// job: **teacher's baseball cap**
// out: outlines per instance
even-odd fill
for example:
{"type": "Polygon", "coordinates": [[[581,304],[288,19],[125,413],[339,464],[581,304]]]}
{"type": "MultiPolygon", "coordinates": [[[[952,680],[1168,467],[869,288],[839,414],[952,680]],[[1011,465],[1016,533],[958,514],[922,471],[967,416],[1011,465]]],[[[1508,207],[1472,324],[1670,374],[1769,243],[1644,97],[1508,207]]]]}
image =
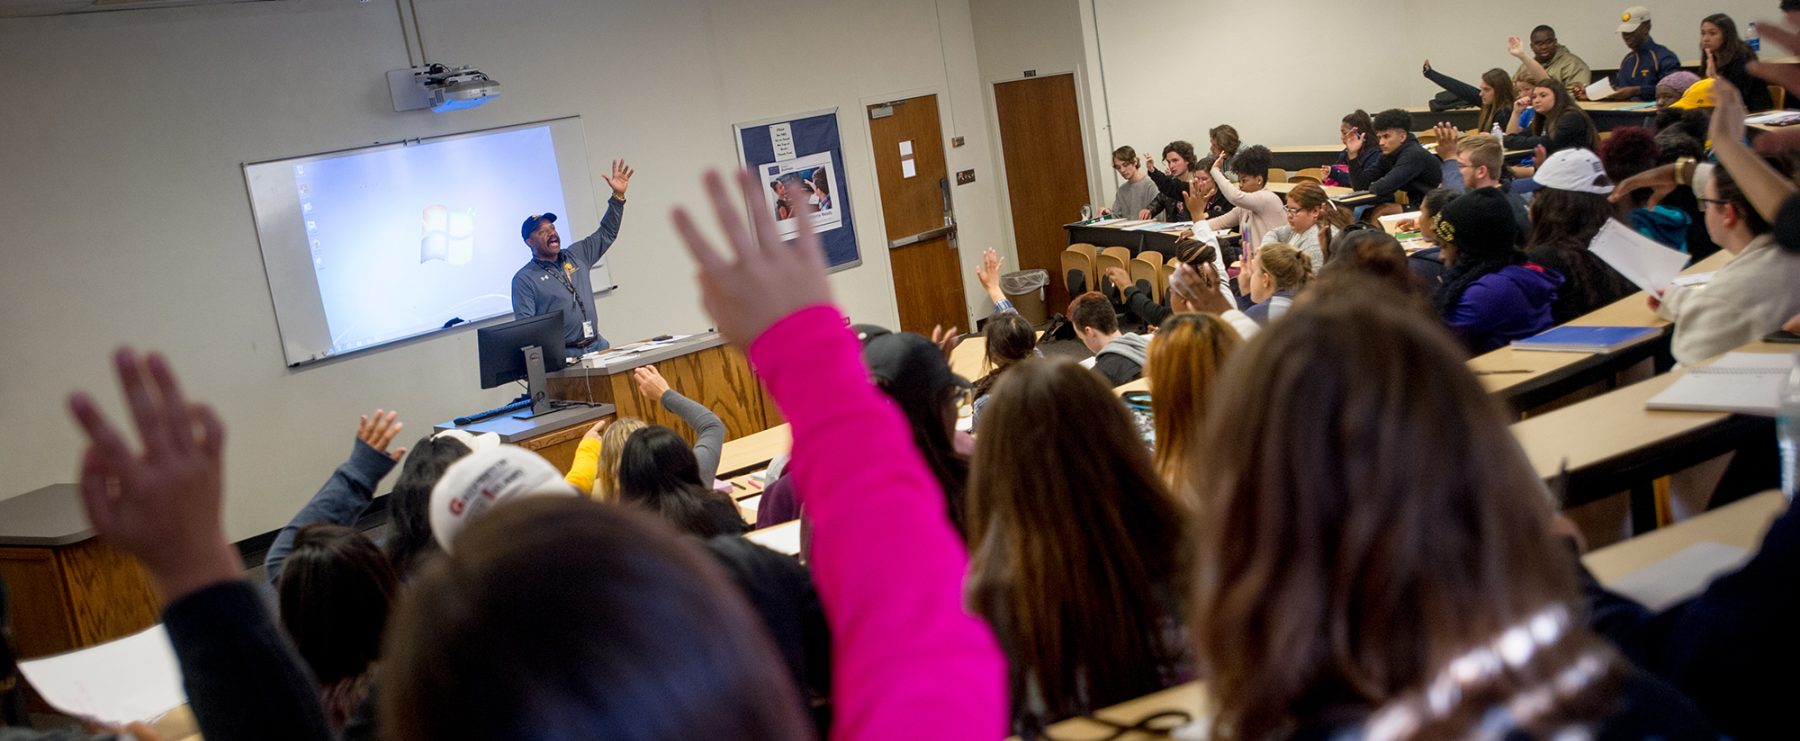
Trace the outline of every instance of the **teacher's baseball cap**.
{"type": "Polygon", "coordinates": [[[1650,22],[1651,18],[1650,10],[1643,6],[1634,6],[1627,9],[1622,13],[1620,26],[1618,28],[1618,33],[1630,33],[1635,31],[1645,23],[1650,22]]]}
{"type": "Polygon", "coordinates": [[[553,213],[546,213],[539,215],[533,215],[526,218],[523,223],[521,229],[521,236],[522,240],[528,239],[532,233],[536,231],[542,223],[555,223],[558,219],[557,215],[553,213]]]}

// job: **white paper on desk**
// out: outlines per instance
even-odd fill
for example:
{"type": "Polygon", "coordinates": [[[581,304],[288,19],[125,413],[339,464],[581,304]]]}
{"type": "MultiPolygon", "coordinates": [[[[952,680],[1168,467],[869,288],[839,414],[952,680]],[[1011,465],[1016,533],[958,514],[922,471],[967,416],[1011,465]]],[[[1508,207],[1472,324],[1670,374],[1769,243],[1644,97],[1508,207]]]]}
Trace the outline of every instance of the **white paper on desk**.
{"type": "Polygon", "coordinates": [[[1604,260],[1623,276],[1642,289],[1657,295],[1676,278],[1688,262],[1689,256],[1652,240],[1615,220],[1608,220],[1590,243],[1589,251],[1604,260]]]}
{"type": "Polygon", "coordinates": [[[1611,590],[1636,600],[1653,611],[1660,611],[1698,594],[1718,576],[1742,566],[1751,555],[1747,549],[1711,542],[1700,542],[1606,585],[1611,590]]]}
{"type": "Polygon", "coordinates": [[[1709,283],[1713,278],[1716,272],[1703,272],[1687,275],[1681,275],[1672,280],[1672,285],[1683,287],[1688,287],[1701,286],[1709,283]]]}
{"type": "Polygon", "coordinates": [[[1587,98],[1591,101],[1601,101],[1614,93],[1615,89],[1611,83],[1610,78],[1604,78],[1588,84],[1585,89],[1587,98]]]}
{"type": "Polygon", "coordinates": [[[769,549],[789,555],[798,555],[801,550],[801,530],[799,520],[754,531],[744,534],[746,538],[769,549]]]}
{"type": "Polygon", "coordinates": [[[22,675],[52,707],[72,716],[118,724],[136,721],[149,722],[187,702],[179,664],[164,627],[160,624],[135,634],[91,647],[49,657],[17,662],[22,675]]]}

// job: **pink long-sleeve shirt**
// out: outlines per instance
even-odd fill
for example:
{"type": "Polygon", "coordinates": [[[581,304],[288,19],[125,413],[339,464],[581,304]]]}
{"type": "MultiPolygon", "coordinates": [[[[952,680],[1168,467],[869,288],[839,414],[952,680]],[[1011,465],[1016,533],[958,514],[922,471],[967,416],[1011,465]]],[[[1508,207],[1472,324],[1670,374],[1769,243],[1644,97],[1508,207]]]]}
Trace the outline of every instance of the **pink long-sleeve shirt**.
{"type": "Polygon", "coordinates": [[[1005,659],[988,625],[965,609],[962,597],[968,555],[946,516],[943,495],[913,443],[909,426],[893,403],[870,384],[855,337],[836,308],[822,305],[799,310],[766,329],[748,348],[751,362],[792,426],[795,483],[812,526],[810,563],[832,635],[834,717],[831,739],[996,739],[1005,737],[1008,726],[1005,659]]]}

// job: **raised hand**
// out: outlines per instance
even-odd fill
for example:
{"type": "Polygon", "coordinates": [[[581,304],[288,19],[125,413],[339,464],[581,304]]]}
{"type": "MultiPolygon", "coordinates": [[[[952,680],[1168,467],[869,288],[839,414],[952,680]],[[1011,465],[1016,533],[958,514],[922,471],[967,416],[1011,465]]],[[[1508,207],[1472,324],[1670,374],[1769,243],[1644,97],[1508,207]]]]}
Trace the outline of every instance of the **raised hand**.
{"type": "Polygon", "coordinates": [[[997,287],[999,282],[1000,270],[1004,260],[991,246],[985,250],[982,256],[982,265],[977,268],[976,275],[980,283],[985,287],[997,287]]]}
{"type": "Polygon", "coordinates": [[[391,460],[400,461],[406,453],[406,448],[397,448],[389,452],[388,447],[403,427],[403,423],[396,422],[397,412],[389,411],[384,415],[382,409],[378,409],[371,415],[360,416],[357,434],[357,439],[378,451],[388,454],[391,460]]]}
{"type": "Polygon", "coordinates": [[[722,175],[711,170],[702,179],[729,251],[722,256],[684,208],[676,208],[671,216],[697,266],[703,304],[725,338],[745,348],[774,323],[803,308],[832,302],[821,245],[809,219],[795,219],[797,231],[792,243],[784,243],[765,204],[760,183],[748,169],[737,172],[738,192],[735,201],[722,175]],[[746,225],[742,214],[750,212],[752,221],[746,225]]]}
{"type": "Polygon", "coordinates": [[[629,166],[623,159],[615,159],[612,164],[612,173],[604,179],[613,191],[613,197],[624,200],[630,181],[634,173],[634,169],[629,166]]]}
{"type": "Polygon", "coordinates": [[[1608,197],[1610,201],[1617,203],[1629,197],[1631,193],[1648,187],[1652,192],[1645,206],[1653,208],[1677,186],[1676,178],[1678,163],[1670,163],[1628,177],[1619,183],[1608,197]]]}
{"type": "Polygon", "coordinates": [[[1124,269],[1114,266],[1109,266],[1103,270],[1103,277],[1111,283],[1116,288],[1122,292],[1131,287],[1131,281],[1129,276],[1124,269]]]}
{"type": "Polygon", "coordinates": [[[1714,79],[1713,91],[1715,104],[1709,129],[1709,140],[1715,143],[1722,142],[1743,143],[1745,134],[1747,111],[1741,95],[1737,88],[1724,79],[1714,79]]]}
{"type": "Polygon", "coordinates": [[[1427,75],[1431,73],[1433,69],[1428,59],[1423,61],[1422,70],[1422,74],[1427,75]]]}
{"type": "Polygon", "coordinates": [[[632,374],[640,392],[645,398],[653,400],[661,400],[664,394],[670,390],[670,386],[653,365],[646,365],[633,369],[632,374]]]}
{"type": "Polygon", "coordinates": [[[600,440],[604,430],[613,417],[607,416],[598,421],[582,434],[584,439],[600,440]]]}
{"type": "Polygon", "coordinates": [[[937,346],[948,362],[954,350],[963,338],[958,332],[956,327],[945,328],[940,325],[934,325],[930,338],[933,345],[937,346]]]}
{"type": "Polygon", "coordinates": [[[1158,172],[1157,164],[1155,159],[1151,154],[1147,153],[1144,156],[1144,169],[1146,173],[1154,172],[1158,172]]]}
{"type": "Polygon", "coordinates": [[[1512,36],[1507,39],[1507,51],[1512,56],[1522,58],[1525,53],[1525,45],[1520,37],[1512,36]]]}
{"type": "Polygon", "coordinates": [[[89,442],[80,462],[79,489],[86,516],[103,541],[140,559],[166,604],[208,585],[242,578],[242,563],[223,535],[221,519],[224,428],[208,405],[188,403],[166,361],[156,353],[140,359],[131,349],[120,349],[114,356],[116,371],[143,449],[135,452],[86,392],[71,395],[68,404],[89,442]]]}
{"type": "Polygon", "coordinates": [[[1347,152],[1352,159],[1356,158],[1360,153],[1366,144],[1364,133],[1360,130],[1353,130],[1344,136],[1343,140],[1347,152]]]}
{"type": "Polygon", "coordinates": [[[1215,266],[1210,263],[1203,264],[1201,270],[1197,271],[1188,263],[1181,263],[1171,277],[1171,308],[1178,313],[1205,313],[1220,314],[1233,308],[1220,290],[1221,280],[1215,266]]]}
{"type": "Polygon", "coordinates": [[[1447,161],[1456,159],[1459,151],[1459,140],[1462,135],[1462,131],[1454,125],[1446,122],[1439,122],[1434,128],[1434,133],[1436,140],[1436,151],[1441,159],[1447,161]]]}

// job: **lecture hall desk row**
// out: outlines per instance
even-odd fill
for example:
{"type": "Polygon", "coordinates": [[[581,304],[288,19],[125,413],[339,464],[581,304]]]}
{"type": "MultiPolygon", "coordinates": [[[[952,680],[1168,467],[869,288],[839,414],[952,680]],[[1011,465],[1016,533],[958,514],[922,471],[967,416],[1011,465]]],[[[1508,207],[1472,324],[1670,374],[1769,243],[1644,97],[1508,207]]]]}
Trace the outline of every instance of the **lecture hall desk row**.
{"type": "MultiPolygon", "coordinates": [[[[1583,557],[1583,562],[1602,583],[1612,584],[1697,543],[1711,542],[1755,551],[1771,522],[1786,509],[1786,503],[1779,492],[1766,492],[1658,531],[1589,553],[1583,557]]],[[[1205,719],[1207,710],[1202,682],[1194,682],[1181,685],[1101,710],[1095,716],[1113,724],[1129,725],[1162,711],[1179,711],[1194,719],[1205,719]]],[[[1097,741],[1101,739],[1118,739],[1122,741],[1145,741],[1167,737],[1138,732],[1117,735],[1112,726],[1086,718],[1076,718],[1052,725],[1047,731],[1049,737],[1071,741],[1097,741]]],[[[1685,585],[1698,589],[1702,584],[1697,584],[1685,585]]]]}

